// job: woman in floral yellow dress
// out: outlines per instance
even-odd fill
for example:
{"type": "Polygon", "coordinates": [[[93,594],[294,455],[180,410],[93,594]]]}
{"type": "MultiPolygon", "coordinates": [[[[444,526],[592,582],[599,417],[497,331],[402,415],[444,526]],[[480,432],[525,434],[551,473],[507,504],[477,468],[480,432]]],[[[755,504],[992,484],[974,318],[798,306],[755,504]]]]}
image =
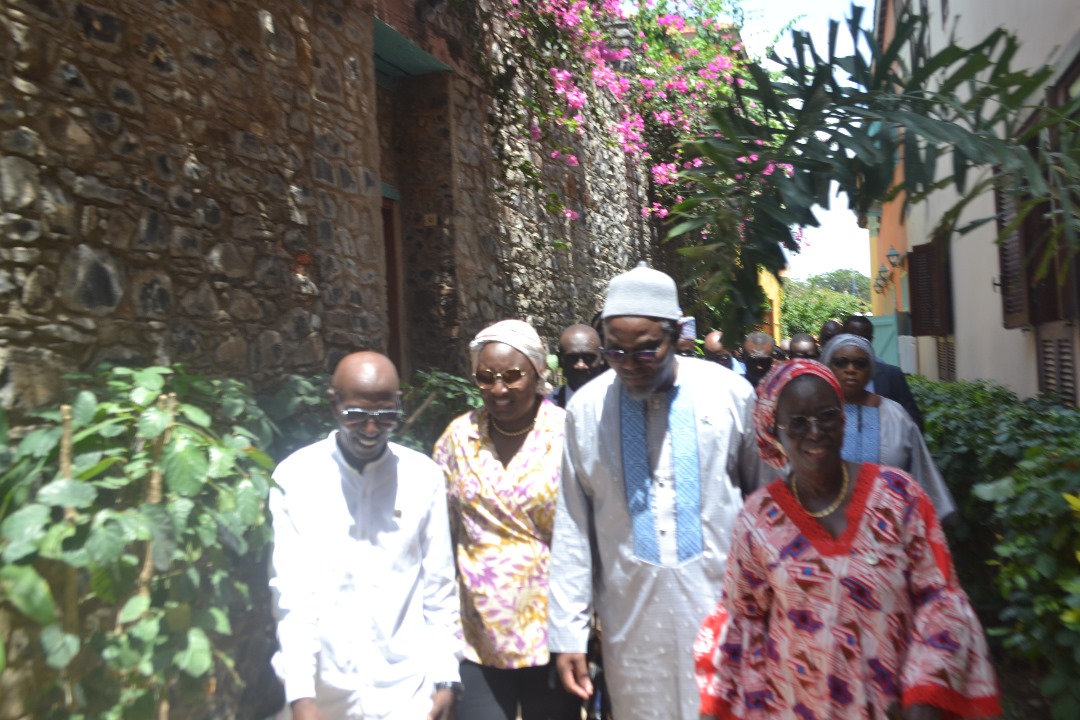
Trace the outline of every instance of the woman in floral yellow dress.
{"type": "Polygon", "coordinates": [[[457,715],[464,720],[514,720],[520,711],[521,720],[580,720],[580,701],[565,691],[554,672],[547,647],[547,589],[550,546],[562,456],[564,411],[543,397],[546,352],[534,328],[520,320],[504,320],[480,332],[470,346],[475,377],[484,402],[482,407],[453,420],[436,444],[433,458],[442,466],[447,479],[451,523],[461,597],[465,652],[462,669],[463,694],[457,705],[457,715]]]}

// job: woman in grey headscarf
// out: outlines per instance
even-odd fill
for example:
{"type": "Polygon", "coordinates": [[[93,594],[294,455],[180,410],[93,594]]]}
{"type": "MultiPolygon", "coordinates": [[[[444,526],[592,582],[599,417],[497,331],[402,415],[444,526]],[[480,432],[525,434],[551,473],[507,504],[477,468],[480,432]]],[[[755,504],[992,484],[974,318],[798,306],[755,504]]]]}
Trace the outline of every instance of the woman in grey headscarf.
{"type": "Polygon", "coordinates": [[[896,467],[906,471],[919,481],[931,499],[942,522],[956,511],[956,505],[917,427],[903,407],[894,401],[868,391],[867,386],[876,369],[875,356],[871,345],[866,339],[852,334],[840,334],[831,339],[823,349],[821,360],[835,374],[844,394],[844,407],[846,419],[842,457],[849,462],[866,462],[896,467]]]}

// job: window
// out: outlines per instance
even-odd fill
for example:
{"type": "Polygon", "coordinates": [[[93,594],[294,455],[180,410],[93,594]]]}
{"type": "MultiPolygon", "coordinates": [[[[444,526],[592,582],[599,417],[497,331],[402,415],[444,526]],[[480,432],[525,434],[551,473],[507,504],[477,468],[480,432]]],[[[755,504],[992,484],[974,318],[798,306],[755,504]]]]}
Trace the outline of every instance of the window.
{"type": "Polygon", "coordinates": [[[944,381],[956,380],[956,346],[954,337],[950,336],[937,338],[937,359],[938,379],[944,381]]]}
{"type": "Polygon", "coordinates": [[[928,243],[914,246],[908,257],[908,286],[910,297],[911,331],[914,336],[946,336],[951,334],[953,329],[951,288],[949,266],[949,251],[947,239],[941,235],[937,235],[928,243]]]}
{"type": "Polygon", "coordinates": [[[1071,330],[1062,323],[1056,323],[1046,328],[1040,328],[1038,348],[1039,376],[1039,391],[1044,393],[1057,395],[1066,404],[1075,406],[1077,388],[1075,355],[1071,330]]]}

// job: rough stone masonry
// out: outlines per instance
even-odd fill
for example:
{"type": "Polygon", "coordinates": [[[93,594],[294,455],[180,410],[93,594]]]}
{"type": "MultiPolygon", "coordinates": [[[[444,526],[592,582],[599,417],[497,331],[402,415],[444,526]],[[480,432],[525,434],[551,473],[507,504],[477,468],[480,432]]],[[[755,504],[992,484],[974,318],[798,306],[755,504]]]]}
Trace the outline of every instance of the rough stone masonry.
{"type": "Polygon", "coordinates": [[[492,132],[490,99],[464,40],[469,34],[445,3],[425,14],[415,2],[116,0],[94,4],[69,0],[7,0],[0,7],[0,403],[25,408],[57,399],[61,373],[109,360],[137,364],[182,362],[194,369],[267,383],[287,372],[325,372],[342,353],[365,346],[385,350],[408,370],[418,367],[461,368],[468,337],[486,323],[508,316],[525,317],[553,339],[564,324],[591,317],[607,279],[650,253],[651,241],[639,218],[641,184],[620,153],[598,133],[580,148],[581,166],[549,168],[582,218],[574,223],[544,212],[538,192],[510,187],[494,161],[496,145],[545,160],[521,138],[492,132]],[[446,65],[446,71],[384,79],[376,74],[375,23],[383,23],[446,65]]]}

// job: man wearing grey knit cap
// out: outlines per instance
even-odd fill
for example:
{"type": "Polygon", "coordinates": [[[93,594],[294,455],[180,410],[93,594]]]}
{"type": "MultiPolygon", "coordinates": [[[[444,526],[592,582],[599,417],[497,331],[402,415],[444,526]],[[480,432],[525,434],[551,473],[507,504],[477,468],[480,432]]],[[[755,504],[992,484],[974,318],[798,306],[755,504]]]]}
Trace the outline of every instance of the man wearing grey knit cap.
{"type": "Polygon", "coordinates": [[[565,687],[586,699],[593,691],[585,657],[590,615],[595,611],[600,621],[605,677],[614,716],[620,720],[697,720],[698,709],[692,646],[700,625],[720,597],[732,525],[746,495],[774,475],[759,458],[754,436],[752,388],[744,379],[718,364],[675,354],[680,310],[674,279],[643,264],[611,280],[602,314],[606,345],[604,354],[612,370],[584,386],[568,404],[561,485],[552,544],[548,644],[565,687]]]}

